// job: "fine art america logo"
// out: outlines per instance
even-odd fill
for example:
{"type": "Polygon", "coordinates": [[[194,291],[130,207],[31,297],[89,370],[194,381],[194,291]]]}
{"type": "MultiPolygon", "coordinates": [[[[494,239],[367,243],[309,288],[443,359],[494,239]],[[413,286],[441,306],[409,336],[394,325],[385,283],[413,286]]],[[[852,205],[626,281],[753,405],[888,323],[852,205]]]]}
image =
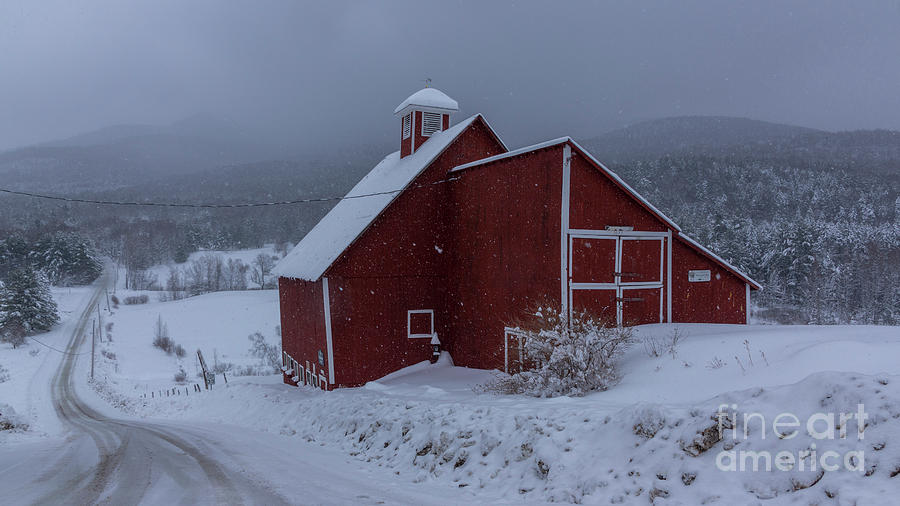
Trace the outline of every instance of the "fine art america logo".
{"type": "Polygon", "coordinates": [[[849,437],[862,442],[868,417],[863,404],[857,404],[856,412],[841,413],[823,412],[814,413],[804,420],[790,412],[780,413],[769,421],[763,413],[749,412],[739,413],[737,404],[721,404],[717,412],[719,437],[724,443],[724,449],[716,456],[716,466],[723,471],[771,471],[775,469],[781,471],[837,471],[842,468],[849,471],[864,472],[864,450],[850,450],[843,453],[834,450],[818,451],[816,443],[812,442],[797,451],[782,450],[778,451],[738,449],[738,441],[750,439],[752,427],[757,434],[753,435],[755,439],[775,438],[780,441],[792,440],[804,430],[808,436],[817,441],[848,439],[848,422],[855,421],[856,430],[849,437]]]}

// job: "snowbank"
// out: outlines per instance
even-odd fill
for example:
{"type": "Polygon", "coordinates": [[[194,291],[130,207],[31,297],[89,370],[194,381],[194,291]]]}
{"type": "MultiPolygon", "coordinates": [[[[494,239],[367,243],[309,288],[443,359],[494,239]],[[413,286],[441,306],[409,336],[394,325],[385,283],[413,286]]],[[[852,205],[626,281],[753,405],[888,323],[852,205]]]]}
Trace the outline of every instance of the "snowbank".
{"type": "MultiPolygon", "coordinates": [[[[651,357],[639,344],[623,359],[623,382],[608,391],[577,398],[540,399],[475,393],[475,389],[498,372],[453,367],[451,360],[417,364],[360,388],[325,393],[311,388],[285,386],[279,376],[237,378],[202,394],[155,399],[132,399],[130,410],[141,417],[208,421],[288,436],[343,451],[359,461],[390,471],[402,482],[477,492],[477,497],[529,503],[550,501],[643,504],[742,504],[772,499],[774,504],[828,502],[832,497],[842,503],[877,503],[893,491],[900,476],[900,378],[896,364],[900,353],[900,329],[893,327],[809,327],[702,325],[649,325],[636,329],[640,339],[666,342],[677,328],[682,338],[673,352],[651,357]],[[804,423],[819,416],[834,416],[836,438],[819,439],[804,423]],[[774,433],[772,424],[784,412],[798,418],[798,435],[784,439],[774,433]],[[795,460],[792,468],[780,471],[784,451],[795,460]],[[861,404],[864,416],[840,417],[858,412],[861,404]],[[867,427],[860,439],[859,426],[867,427]]],[[[813,428],[828,428],[821,419],[813,428]]]]}

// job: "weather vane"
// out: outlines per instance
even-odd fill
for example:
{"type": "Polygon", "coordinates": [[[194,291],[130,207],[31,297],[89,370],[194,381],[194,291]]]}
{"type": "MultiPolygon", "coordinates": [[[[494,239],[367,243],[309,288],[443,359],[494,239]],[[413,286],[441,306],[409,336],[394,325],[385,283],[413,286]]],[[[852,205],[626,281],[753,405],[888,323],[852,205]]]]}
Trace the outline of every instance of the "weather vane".
{"type": "Polygon", "coordinates": [[[426,88],[430,87],[432,80],[431,78],[426,78],[425,80],[424,78],[425,86],[426,88]]]}

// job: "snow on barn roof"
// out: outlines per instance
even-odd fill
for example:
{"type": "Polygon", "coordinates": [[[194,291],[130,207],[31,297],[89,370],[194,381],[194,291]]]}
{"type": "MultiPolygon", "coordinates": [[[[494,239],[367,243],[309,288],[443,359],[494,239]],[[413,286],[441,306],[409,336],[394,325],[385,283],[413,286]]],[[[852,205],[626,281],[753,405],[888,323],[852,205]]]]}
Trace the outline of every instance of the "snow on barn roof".
{"type": "Polygon", "coordinates": [[[399,151],[390,154],[378,164],[318,223],[276,267],[273,272],[278,276],[313,281],[318,280],[333,263],[409,184],[468,127],[481,115],[475,115],[444,131],[434,134],[412,154],[401,159],[399,151]]]}
{"type": "Polygon", "coordinates": [[[453,112],[458,110],[458,103],[444,93],[435,88],[425,88],[416,92],[403,101],[394,111],[394,115],[405,114],[406,110],[413,107],[418,107],[428,109],[440,110],[440,112],[453,112]]]}
{"type": "Polygon", "coordinates": [[[701,253],[709,257],[751,285],[751,287],[758,290],[762,288],[760,284],[710,250],[683,233],[679,232],[677,236],[690,246],[701,253]]]}
{"type": "Polygon", "coordinates": [[[570,137],[567,136],[542,142],[490,157],[457,166],[450,171],[455,172],[478,166],[514,156],[565,143],[570,143],[579,151],[603,171],[621,188],[627,193],[640,202],[650,211],[662,220],[675,231],[681,231],[680,227],[643,197],[632,188],[614,172],[609,169],[595,158],[570,137]]]}

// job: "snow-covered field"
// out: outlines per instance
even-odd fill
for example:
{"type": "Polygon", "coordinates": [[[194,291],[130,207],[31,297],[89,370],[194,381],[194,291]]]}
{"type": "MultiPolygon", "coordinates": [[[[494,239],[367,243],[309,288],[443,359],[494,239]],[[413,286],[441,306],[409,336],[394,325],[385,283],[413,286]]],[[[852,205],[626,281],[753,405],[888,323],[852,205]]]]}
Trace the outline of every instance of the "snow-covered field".
{"type": "MultiPolygon", "coordinates": [[[[201,350],[209,367],[230,367],[235,375],[238,369],[259,366],[259,360],[249,354],[250,344],[248,336],[256,332],[262,333],[268,342],[281,344],[275,329],[279,322],[277,290],[250,290],[246,291],[216,292],[176,301],[160,302],[151,297],[149,303],[138,305],[120,305],[109,319],[112,339],[97,344],[103,351],[98,355],[99,379],[105,386],[127,398],[176,387],[175,374],[184,369],[190,384],[202,383],[196,351],[201,350]],[[170,338],[185,349],[186,355],[182,359],[153,346],[155,324],[160,318],[166,324],[170,338]]],[[[221,374],[217,380],[223,381],[221,374]]]]}
{"type": "MultiPolygon", "coordinates": [[[[239,260],[246,265],[252,265],[254,261],[259,254],[281,257],[281,254],[275,251],[275,245],[267,245],[262,248],[235,250],[202,250],[190,254],[186,262],[179,264],[174,263],[155,265],[150,267],[147,271],[151,279],[155,280],[160,286],[164,286],[169,275],[171,269],[179,269],[183,270],[189,268],[192,262],[196,261],[205,256],[209,255],[221,257],[225,264],[230,260],[239,260]]],[[[125,289],[125,269],[120,269],[117,288],[121,289],[125,289]]]]}
{"type": "Polygon", "coordinates": [[[540,399],[477,393],[473,388],[491,379],[496,372],[453,367],[446,356],[438,365],[420,364],[360,388],[327,393],[283,385],[279,376],[241,377],[197,395],[144,399],[139,392],[171,385],[177,362],[151,346],[153,321],[161,314],[174,339],[192,351],[200,346],[208,357],[214,347],[220,360],[249,363],[247,334],[259,330],[274,340],[272,330],[278,321],[276,292],[249,291],[205,295],[181,301],[122,307],[114,314],[114,340],[109,349],[117,355],[118,374],[110,360],[103,367],[114,395],[126,398],[124,410],[142,417],[234,424],[337,449],[362,462],[390,472],[406,487],[419,482],[465,501],[627,503],[718,504],[749,503],[774,497],[777,502],[862,504],[882,499],[900,483],[900,327],[828,326],[650,325],[637,328],[640,341],[656,340],[664,349],[676,330],[682,338],[674,352],[652,357],[640,343],[625,355],[622,382],[611,390],[577,398],[540,399]],[[847,430],[847,438],[815,440],[805,429],[796,437],[783,439],[774,436],[771,424],[780,413],[794,414],[802,425],[814,414],[856,413],[859,402],[864,405],[867,426],[864,439],[857,439],[856,417],[837,424],[847,430]],[[804,469],[759,471],[729,471],[728,450],[739,460],[743,449],[775,455],[784,450],[805,463],[804,469]],[[726,429],[733,415],[738,431],[717,442],[719,418],[726,429]],[[745,439],[743,413],[753,413],[745,439]],[[838,462],[843,468],[823,472],[822,466],[838,462]],[[764,438],[758,421],[764,418],[768,427],[764,438]]]}

